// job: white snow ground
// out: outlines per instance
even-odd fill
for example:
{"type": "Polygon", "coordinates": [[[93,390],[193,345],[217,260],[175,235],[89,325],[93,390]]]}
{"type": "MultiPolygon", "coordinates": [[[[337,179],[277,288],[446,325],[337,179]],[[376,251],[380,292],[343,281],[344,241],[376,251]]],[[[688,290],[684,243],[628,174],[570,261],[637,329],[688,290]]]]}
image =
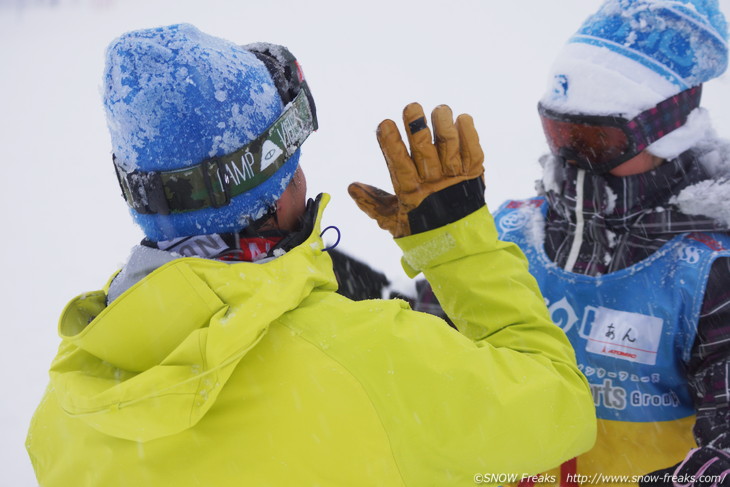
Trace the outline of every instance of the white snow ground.
{"type": "MultiPolygon", "coordinates": [[[[399,267],[398,250],[389,237],[357,209],[346,194],[347,183],[358,180],[388,188],[389,181],[373,132],[382,118],[399,119],[403,105],[419,100],[429,112],[436,104],[448,103],[456,113],[469,112],[474,116],[486,155],[487,202],[493,209],[506,198],[530,196],[540,171],[536,159],[546,149],[536,112],[536,103],[546,86],[548,66],[565,41],[601,2],[597,0],[530,0],[523,2],[468,0],[441,1],[371,0],[357,4],[332,0],[258,2],[161,0],[0,0],[0,203],[3,320],[0,331],[0,487],[37,485],[23,445],[28,423],[46,384],[48,366],[57,346],[56,321],[64,305],[72,296],[101,287],[142,236],[128,215],[112,169],[109,141],[99,94],[105,46],[123,31],[187,21],[208,33],[239,42],[269,41],[286,45],[299,57],[316,99],[321,127],[304,145],[302,159],[311,195],[325,190],[334,196],[324,222],[342,229],[342,249],[378,267],[399,283],[407,281],[399,267]]],[[[730,74],[706,84],[703,105],[709,108],[719,134],[730,138],[730,74]]],[[[730,17],[730,0],[719,0],[724,12],[730,17]]]]}

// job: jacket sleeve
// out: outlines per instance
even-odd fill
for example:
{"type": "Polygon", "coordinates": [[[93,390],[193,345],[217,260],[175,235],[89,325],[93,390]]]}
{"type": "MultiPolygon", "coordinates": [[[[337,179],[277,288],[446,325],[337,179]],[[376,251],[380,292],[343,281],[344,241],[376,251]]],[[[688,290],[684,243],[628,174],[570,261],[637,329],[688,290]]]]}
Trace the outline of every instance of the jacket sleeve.
{"type": "MultiPolygon", "coordinates": [[[[697,443],[701,449],[713,450],[718,449],[730,454],[730,404],[728,387],[730,363],[730,298],[730,284],[727,279],[730,274],[730,258],[719,258],[712,266],[703,301],[703,306],[697,328],[697,334],[688,366],[688,383],[695,400],[697,413],[694,432],[697,443]]],[[[701,456],[695,451],[689,453],[685,463],[685,470],[690,471],[694,465],[696,473],[705,463],[694,460],[701,456]]],[[[719,454],[713,454],[726,468],[730,468],[730,460],[719,454]]]]}
{"type": "Polygon", "coordinates": [[[474,419],[475,426],[491,430],[502,447],[490,459],[488,466],[502,472],[530,466],[532,474],[543,471],[590,449],[595,441],[595,411],[588,383],[577,367],[573,350],[563,331],[552,323],[537,284],[529,272],[526,258],[515,244],[499,241],[493,220],[487,208],[483,207],[459,221],[431,231],[395,240],[404,252],[402,265],[411,278],[423,271],[443,308],[461,333],[476,345],[478,351],[473,357],[474,374],[480,374],[482,386],[493,393],[492,402],[483,406],[491,410],[489,415],[474,419]],[[476,424],[498,418],[497,424],[476,424]]]}

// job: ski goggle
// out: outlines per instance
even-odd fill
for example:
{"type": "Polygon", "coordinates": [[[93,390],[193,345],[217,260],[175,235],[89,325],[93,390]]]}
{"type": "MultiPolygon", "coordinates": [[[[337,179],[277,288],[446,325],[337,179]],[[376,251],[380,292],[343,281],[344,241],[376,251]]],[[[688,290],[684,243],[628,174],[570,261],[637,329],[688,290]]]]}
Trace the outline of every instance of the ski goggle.
{"type": "Polygon", "coordinates": [[[545,107],[542,103],[538,104],[538,110],[549,147],[553,154],[575,164],[581,168],[598,173],[605,173],[642,152],[649,145],[685,124],[688,116],[700,103],[702,85],[698,85],[675,95],[642,112],[631,120],[617,116],[598,116],[561,113],[545,107]]]}
{"type": "Polygon", "coordinates": [[[125,171],[112,156],[122,193],[129,206],[139,213],[164,215],[194,211],[204,208],[218,208],[228,205],[232,198],[252,189],[270,178],[300,147],[309,135],[318,128],[315,105],[311,92],[295,57],[283,46],[265,43],[259,43],[241,46],[257,57],[266,67],[273,80],[285,108],[276,121],[257,137],[232,153],[208,159],[189,167],[167,171],[125,171]]]}

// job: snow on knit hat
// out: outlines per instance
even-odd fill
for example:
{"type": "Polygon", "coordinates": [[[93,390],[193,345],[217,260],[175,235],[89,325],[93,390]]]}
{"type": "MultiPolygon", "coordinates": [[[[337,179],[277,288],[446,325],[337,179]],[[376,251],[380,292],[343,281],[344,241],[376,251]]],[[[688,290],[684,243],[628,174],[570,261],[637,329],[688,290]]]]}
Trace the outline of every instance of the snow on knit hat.
{"type": "MultiPolygon", "coordinates": [[[[189,24],[180,24],[125,33],[111,43],[107,50],[104,80],[104,102],[118,176],[133,217],[148,238],[157,241],[180,237],[240,230],[266,213],[280,197],[298,166],[300,152],[297,144],[264,174],[266,162],[260,162],[261,174],[255,172],[251,153],[236,154],[240,165],[230,162],[227,168],[216,166],[218,156],[227,156],[257,142],[286,110],[267,60],[251,51],[274,45],[258,44],[243,47],[206,34],[189,24]],[[227,187],[231,179],[242,180],[250,176],[252,180],[241,194],[230,195],[227,187]],[[225,198],[211,197],[211,181],[217,181],[225,198]],[[175,178],[187,170],[186,176],[199,176],[197,180],[175,178]],[[203,204],[193,198],[209,198],[210,204],[203,204]],[[163,194],[153,201],[152,193],[163,194]],[[160,174],[166,175],[164,188],[160,174]],[[197,189],[190,181],[199,182],[197,189]]],[[[258,150],[281,156],[282,149],[266,140],[258,150]]]]}
{"type": "MultiPolygon", "coordinates": [[[[540,101],[545,107],[564,113],[575,113],[591,115],[616,115],[631,119],[639,113],[680,92],[719,76],[725,71],[728,61],[727,25],[716,0],[607,0],[596,13],[588,18],[559,54],[551,69],[548,90],[540,101]]],[[[671,158],[693,146],[711,129],[707,115],[702,109],[696,109],[690,116],[686,124],[650,145],[647,150],[661,157],[671,158]]]]}

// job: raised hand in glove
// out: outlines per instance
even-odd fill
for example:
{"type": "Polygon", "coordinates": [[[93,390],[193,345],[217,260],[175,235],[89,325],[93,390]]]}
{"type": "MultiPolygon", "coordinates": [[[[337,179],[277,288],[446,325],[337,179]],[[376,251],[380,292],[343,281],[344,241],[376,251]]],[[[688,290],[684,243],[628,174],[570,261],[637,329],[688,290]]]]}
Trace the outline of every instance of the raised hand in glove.
{"type": "Polygon", "coordinates": [[[389,170],[395,195],[362,183],[352,183],[348,190],[358,207],[396,238],[431,230],[461,219],[484,205],[483,161],[484,157],[471,115],[461,114],[454,124],[452,110],[447,105],[440,105],[433,110],[431,117],[434,133],[433,139],[422,108],[418,103],[411,103],[403,110],[403,118],[411,153],[406,149],[396,124],[391,120],[385,120],[378,125],[377,138],[389,170]]]}

